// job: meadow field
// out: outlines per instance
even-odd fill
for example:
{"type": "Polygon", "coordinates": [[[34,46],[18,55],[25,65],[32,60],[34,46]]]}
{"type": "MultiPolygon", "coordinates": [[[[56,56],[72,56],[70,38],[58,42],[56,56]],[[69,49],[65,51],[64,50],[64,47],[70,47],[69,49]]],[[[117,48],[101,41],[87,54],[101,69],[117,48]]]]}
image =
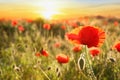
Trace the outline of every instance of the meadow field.
{"type": "Polygon", "coordinates": [[[119,18],[111,17],[95,16],[91,16],[93,17],[82,17],[74,19],[49,20],[41,19],[32,20],[28,19],[0,19],[0,80],[120,80],[120,20],[119,18]],[[79,34],[79,39],[76,38],[77,31],[79,34]],[[93,41],[97,39],[97,42],[93,41]],[[76,40],[79,41],[79,42],[76,42],[76,40]],[[80,43],[81,38],[82,40],[80,43]],[[87,28],[92,28],[90,29],[87,28]],[[84,35],[81,34],[83,33],[84,35]]]}

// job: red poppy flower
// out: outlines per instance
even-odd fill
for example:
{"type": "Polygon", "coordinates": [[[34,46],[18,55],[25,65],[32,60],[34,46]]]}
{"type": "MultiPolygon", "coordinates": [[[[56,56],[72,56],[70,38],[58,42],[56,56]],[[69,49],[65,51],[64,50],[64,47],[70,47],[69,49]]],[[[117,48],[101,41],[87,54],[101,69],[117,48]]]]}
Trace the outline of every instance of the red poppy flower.
{"type": "Polygon", "coordinates": [[[115,21],[114,24],[114,26],[118,26],[119,25],[118,21],[115,21]]]}
{"type": "Polygon", "coordinates": [[[71,24],[73,28],[77,28],[78,26],[76,22],[74,22],[71,24]]]}
{"type": "Polygon", "coordinates": [[[53,45],[57,48],[58,48],[62,45],[58,42],[53,45]]]}
{"type": "Polygon", "coordinates": [[[120,51],[120,41],[116,43],[113,47],[113,49],[116,49],[119,53],[120,51]]]}
{"type": "Polygon", "coordinates": [[[67,27],[63,25],[62,27],[61,25],[61,29],[65,30],[66,28],[67,27]]]}
{"type": "Polygon", "coordinates": [[[13,20],[11,23],[14,28],[18,23],[18,21],[17,20],[13,20]]]}
{"type": "Polygon", "coordinates": [[[90,53],[94,58],[94,56],[98,56],[99,52],[100,54],[100,49],[96,47],[93,47],[89,48],[90,53]]]}
{"type": "Polygon", "coordinates": [[[82,27],[79,27],[75,29],[70,33],[67,34],[68,39],[76,43],[86,45],[89,47],[95,47],[99,46],[104,42],[105,38],[105,32],[102,30],[96,27],[90,26],[83,26],[85,27],[80,28],[82,27]]]}
{"type": "Polygon", "coordinates": [[[79,46],[75,46],[73,49],[74,52],[78,52],[81,51],[82,47],[81,49],[81,46],[77,45],[79,46]]]}
{"type": "Polygon", "coordinates": [[[56,58],[59,63],[68,63],[69,59],[69,57],[63,54],[58,54],[56,57],[56,58]]]}
{"type": "Polygon", "coordinates": [[[43,27],[44,29],[49,30],[50,30],[51,27],[50,24],[44,24],[43,27]]]}
{"type": "Polygon", "coordinates": [[[23,26],[18,26],[18,30],[22,32],[25,30],[23,26]]]}
{"type": "Polygon", "coordinates": [[[49,55],[47,51],[43,50],[40,51],[40,52],[42,55],[47,57],[49,55]]]}
{"type": "Polygon", "coordinates": [[[40,53],[38,51],[35,55],[36,57],[40,57],[40,53]]]}

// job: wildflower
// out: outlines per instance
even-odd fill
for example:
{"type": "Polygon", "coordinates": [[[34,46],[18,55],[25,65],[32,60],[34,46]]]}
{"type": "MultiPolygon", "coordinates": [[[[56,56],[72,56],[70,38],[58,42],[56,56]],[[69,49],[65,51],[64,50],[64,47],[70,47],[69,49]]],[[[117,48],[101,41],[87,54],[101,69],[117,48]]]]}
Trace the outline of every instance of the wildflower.
{"type": "Polygon", "coordinates": [[[42,49],[41,48],[40,52],[38,52],[34,55],[38,57],[41,55],[48,57],[47,56],[49,55],[48,52],[42,49]]]}
{"type": "Polygon", "coordinates": [[[81,46],[78,45],[74,47],[73,50],[74,52],[78,52],[81,51],[82,47],[81,49],[81,46]]]}
{"type": "Polygon", "coordinates": [[[18,26],[18,30],[22,32],[25,30],[23,26],[18,26]]]}
{"type": "Polygon", "coordinates": [[[78,26],[76,22],[74,22],[71,24],[73,28],[77,28],[78,26]]]}
{"type": "Polygon", "coordinates": [[[94,56],[98,56],[99,52],[100,54],[100,49],[96,47],[93,47],[89,48],[90,53],[94,58],[94,56]]]}
{"type": "Polygon", "coordinates": [[[99,46],[104,42],[105,38],[105,32],[102,30],[96,27],[90,26],[83,26],[85,27],[80,28],[82,27],[75,28],[71,33],[66,34],[68,39],[74,43],[85,45],[87,45],[89,47],[98,47],[99,46]]]}
{"type": "Polygon", "coordinates": [[[56,57],[56,58],[59,63],[68,63],[69,59],[69,57],[63,54],[58,54],[56,57]]]}
{"type": "Polygon", "coordinates": [[[62,24],[61,29],[65,30],[66,28],[67,27],[63,25],[62,24]]]}
{"type": "Polygon", "coordinates": [[[57,48],[58,48],[62,45],[58,42],[53,45],[57,48]]]}
{"type": "Polygon", "coordinates": [[[47,57],[49,55],[48,52],[42,49],[40,52],[42,55],[47,57]]]}
{"type": "Polygon", "coordinates": [[[40,53],[38,51],[35,55],[36,57],[40,57],[40,53]]]}
{"type": "Polygon", "coordinates": [[[118,21],[114,21],[114,26],[118,26],[119,25],[118,21]]]}
{"type": "Polygon", "coordinates": [[[120,52],[120,41],[116,43],[113,47],[113,49],[118,50],[116,51],[120,52]]]}
{"type": "Polygon", "coordinates": [[[18,23],[18,21],[17,20],[13,20],[11,23],[14,28],[18,23]]]}
{"type": "Polygon", "coordinates": [[[50,24],[44,24],[43,27],[44,29],[49,30],[50,30],[51,27],[50,24]]]}

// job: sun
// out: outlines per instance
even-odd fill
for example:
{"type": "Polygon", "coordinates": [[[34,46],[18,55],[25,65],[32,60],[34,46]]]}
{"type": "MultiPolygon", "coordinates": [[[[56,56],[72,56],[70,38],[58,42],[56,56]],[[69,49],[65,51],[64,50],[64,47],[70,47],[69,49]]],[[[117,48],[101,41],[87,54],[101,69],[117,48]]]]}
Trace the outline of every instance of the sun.
{"type": "Polygon", "coordinates": [[[43,11],[41,15],[42,17],[49,20],[54,18],[54,16],[60,13],[60,12],[53,10],[55,11],[51,10],[45,10],[47,11],[43,11]]]}
{"type": "Polygon", "coordinates": [[[40,11],[39,12],[40,16],[46,19],[52,19],[57,15],[61,14],[60,10],[60,6],[58,6],[55,2],[45,1],[41,1],[43,2],[39,3],[40,11]]]}

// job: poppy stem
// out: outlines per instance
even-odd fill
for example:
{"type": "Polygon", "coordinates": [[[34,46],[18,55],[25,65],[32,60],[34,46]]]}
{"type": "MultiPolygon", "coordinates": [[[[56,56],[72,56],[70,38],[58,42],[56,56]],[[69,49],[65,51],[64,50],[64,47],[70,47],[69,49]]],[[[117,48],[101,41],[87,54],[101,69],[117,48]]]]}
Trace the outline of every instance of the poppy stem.
{"type": "Polygon", "coordinates": [[[84,53],[85,57],[86,65],[87,71],[91,79],[92,80],[97,80],[95,75],[94,74],[91,61],[90,54],[89,54],[87,45],[85,45],[84,47],[85,55],[84,53]]]}

